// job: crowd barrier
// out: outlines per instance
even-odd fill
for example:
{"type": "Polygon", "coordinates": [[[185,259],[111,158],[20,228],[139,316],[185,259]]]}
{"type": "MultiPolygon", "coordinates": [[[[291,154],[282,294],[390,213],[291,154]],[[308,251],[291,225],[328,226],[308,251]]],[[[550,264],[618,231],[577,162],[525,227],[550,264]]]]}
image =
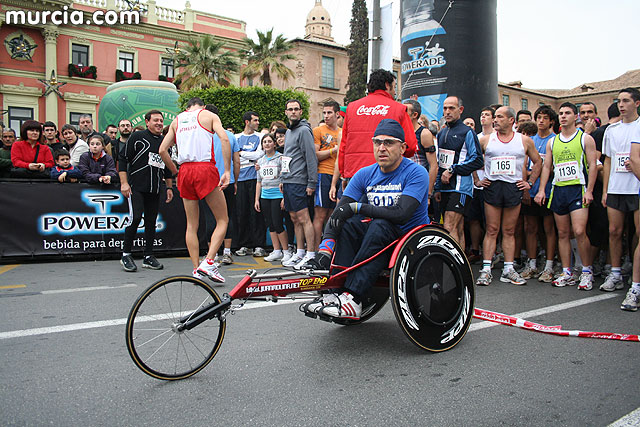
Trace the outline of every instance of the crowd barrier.
{"type": "MultiPolygon", "coordinates": [[[[122,252],[124,229],[129,223],[128,202],[120,192],[118,186],[98,186],[81,183],[69,183],[4,180],[0,182],[0,262],[15,258],[27,258],[45,257],[52,258],[85,255],[97,258],[114,256],[122,252]]],[[[181,198],[175,190],[175,196],[169,204],[161,197],[154,247],[158,252],[186,252],[184,237],[186,221],[181,198]]],[[[141,252],[144,246],[144,226],[142,221],[132,247],[134,252],[141,252]]],[[[202,220],[200,230],[205,230],[202,220]]],[[[163,189],[161,194],[167,194],[163,189]]]]}

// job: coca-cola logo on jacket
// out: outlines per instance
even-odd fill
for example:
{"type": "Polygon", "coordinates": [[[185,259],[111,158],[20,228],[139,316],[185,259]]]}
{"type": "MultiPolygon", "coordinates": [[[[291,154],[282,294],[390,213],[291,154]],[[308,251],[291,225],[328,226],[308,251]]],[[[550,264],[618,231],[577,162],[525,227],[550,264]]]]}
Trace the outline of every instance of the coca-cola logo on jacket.
{"type": "Polygon", "coordinates": [[[383,104],[371,107],[367,107],[363,105],[358,108],[356,114],[359,116],[365,115],[372,116],[378,115],[381,116],[386,116],[391,106],[383,104]]]}

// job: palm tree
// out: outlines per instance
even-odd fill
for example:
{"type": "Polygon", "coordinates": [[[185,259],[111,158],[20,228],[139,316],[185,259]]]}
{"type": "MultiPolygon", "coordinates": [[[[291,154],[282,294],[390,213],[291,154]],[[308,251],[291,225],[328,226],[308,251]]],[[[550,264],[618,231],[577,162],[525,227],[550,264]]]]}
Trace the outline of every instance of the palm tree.
{"type": "Polygon", "coordinates": [[[239,70],[239,65],[236,53],[229,51],[222,51],[224,43],[215,41],[210,35],[205,35],[201,40],[191,40],[191,46],[186,48],[176,55],[176,60],[182,71],[175,77],[181,81],[180,86],[182,90],[199,89],[204,89],[215,86],[229,86],[231,74],[239,70]]]}
{"type": "Polygon", "coordinates": [[[242,53],[246,55],[248,60],[248,65],[241,71],[241,78],[252,78],[256,76],[260,76],[260,81],[266,86],[272,84],[271,75],[271,70],[280,78],[285,81],[294,76],[294,72],[283,63],[287,60],[292,60],[296,59],[295,55],[288,53],[294,46],[281,35],[279,35],[273,40],[273,28],[265,33],[257,31],[258,39],[257,43],[249,38],[245,38],[246,48],[242,53]]]}

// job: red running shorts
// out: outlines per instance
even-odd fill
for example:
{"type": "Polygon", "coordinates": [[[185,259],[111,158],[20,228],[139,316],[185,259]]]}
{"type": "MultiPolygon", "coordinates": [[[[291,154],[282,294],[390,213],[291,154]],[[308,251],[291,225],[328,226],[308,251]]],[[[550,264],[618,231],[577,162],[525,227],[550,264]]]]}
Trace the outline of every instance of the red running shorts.
{"type": "Polygon", "coordinates": [[[188,162],[181,165],[179,171],[177,182],[178,189],[182,198],[190,200],[202,200],[218,186],[219,182],[219,173],[217,168],[213,162],[188,162]]]}

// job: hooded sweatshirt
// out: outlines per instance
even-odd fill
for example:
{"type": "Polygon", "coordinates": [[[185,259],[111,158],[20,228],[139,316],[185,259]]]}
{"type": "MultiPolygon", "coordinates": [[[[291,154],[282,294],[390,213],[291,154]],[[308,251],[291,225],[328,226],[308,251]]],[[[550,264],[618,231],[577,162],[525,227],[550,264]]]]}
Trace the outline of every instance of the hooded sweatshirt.
{"type": "Polygon", "coordinates": [[[282,165],[281,182],[287,184],[302,184],[309,188],[315,189],[317,182],[317,157],[315,151],[314,139],[311,127],[307,120],[303,119],[298,122],[291,123],[285,135],[285,144],[284,153],[282,159],[282,165]]]}

